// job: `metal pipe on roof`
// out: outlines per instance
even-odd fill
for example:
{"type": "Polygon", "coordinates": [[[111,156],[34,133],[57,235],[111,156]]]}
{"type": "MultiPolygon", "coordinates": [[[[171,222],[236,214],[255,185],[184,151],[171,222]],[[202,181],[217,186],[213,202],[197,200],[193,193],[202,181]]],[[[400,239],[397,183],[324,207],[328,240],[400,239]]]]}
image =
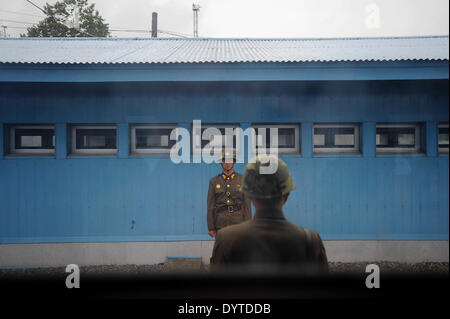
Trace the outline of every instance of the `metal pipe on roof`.
{"type": "Polygon", "coordinates": [[[153,12],[152,15],[152,23],[151,36],[152,38],[156,38],[157,36],[157,29],[158,31],[157,24],[157,20],[158,16],[157,12],[153,12]]]}

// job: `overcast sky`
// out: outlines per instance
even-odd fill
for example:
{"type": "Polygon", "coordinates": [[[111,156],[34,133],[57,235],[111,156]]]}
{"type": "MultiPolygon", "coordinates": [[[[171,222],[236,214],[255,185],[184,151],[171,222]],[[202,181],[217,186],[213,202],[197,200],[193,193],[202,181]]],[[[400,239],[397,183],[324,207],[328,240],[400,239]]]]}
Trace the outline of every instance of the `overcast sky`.
{"type": "MultiPolygon", "coordinates": [[[[449,21],[449,0],[443,0],[271,0],[94,0],[90,0],[109,24],[110,29],[151,30],[151,12],[158,12],[158,29],[184,34],[193,35],[193,19],[192,4],[197,2],[201,7],[199,14],[199,37],[290,37],[363,37],[386,36],[439,35],[448,35],[449,21]]],[[[0,0],[0,25],[7,26],[6,32],[10,37],[18,36],[26,31],[25,27],[40,20],[43,13],[24,0],[0,0]]],[[[112,31],[112,37],[149,37],[148,33],[121,32],[112,31]]],[[[54,4],[55,0],[30,0],[42,8],[47,3],[54,4]]],[[[160,38],[169,35],[160,33],[160,38]]]]}

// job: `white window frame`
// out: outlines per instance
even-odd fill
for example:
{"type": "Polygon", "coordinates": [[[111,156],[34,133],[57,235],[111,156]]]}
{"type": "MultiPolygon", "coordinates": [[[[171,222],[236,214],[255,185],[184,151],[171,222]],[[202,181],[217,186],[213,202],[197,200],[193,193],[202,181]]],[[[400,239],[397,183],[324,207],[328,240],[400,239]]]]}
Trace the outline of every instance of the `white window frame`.
{"type": "Polygon", "coordinates": [[[118,135],[117,125],[104,125],[101,124],[97,125],[71,125],[71,155],[117,155],[118,135]],[[116,149],[76,149],[76,130],[78,129],[116,129],[116,149]]]}
{"type": "Polygon", "coordinates": [[[331,124],[323,123],[319,123],[317,124],[313,124],[312,133],[312,140],[313,154],[361,154],[360,141],[360,129],[361,125],[358,123],[350,123],[346,124],[346,123],[341,124],[329,123],[331,124]],[[354,128],[354,140],[355,142],[353,147],[333,148],[316,148],[314,144],[314,134],[315,128],[354,128]]]}
{"type": "MultiPolygon", "coordinates": [[[[165,149],[167,148],[138,149],[136,147],[136,129],[174,129],[178,130],[178,125],[174,124],[161,124],[163,125],[157,124],[133,124],[131,127],[131,150],[132,154],[141,155],[163,155],[170,154],[171,148],[165,149]]],[[[170,134],[169,136],[169,142],[170,140],[170,134]]]]}
{"type": "Polygon", "coordinates": [[[449,154],[449,148],[447,147],[439,147],[439,128],[449,128],[449,123],[439,123],[438,126],[438,148],[439,154],[449,154]]]}
{"type": "Polygon", "coordinates": [[[53,149],[16,149],[15,146],[15,130],[18,129],[51,129],[55,130],[55,129],[54,125],[41,125],[38,124],[34,125],[14,125],[10,127],[10,153],[13,154],[28,154],[32,155],[45,154],[53,155],[55,154],[56,144],[56,134],[55,137],[55,148],[53,149]]]}
{"type": "MultiPolygon", "coordinates": [[[[202,122],[201,127],[202,129],[206,129],[212,127],[219,129],[233,128],[234,131],[236,128],[240,128],[240,124],[203,124],[202,122]]],[[[200,134],[200,145],[197,145],[197,141],[193,139],[192,148],[194,157],[195,156],[200,156],[202,153],[202,145],[201,147],[202,138],[200,134]]],[[[237,130],[238,134],[236,134],[236,144],[233,148],[233,152],[234,150],[236,152],[236,156],[240,156],[241,150],[241,130],[237,130]]],[[[194,128],[192,125],[192,135],[195,135],[194,128]]],[[[226,147],[222,144],[222,148],[226,147]]]]}
{"type": "Polygon", "coordinates": [[[420,137],[422,124],[418,123],[377,123],[375,130],[375,139],[376,137],[376,128],[415,128],[415,143],[414,147],[402,148],[397,147],[387,148],[379,148],[376,144],[375,140],[376,154],[413,154],[420,153],[421,147],[421,141],[420,137]]]}
{"type": "Polygon", "coordinates": [[[283,149],[278,148],[278,154],[300,154],[300,124],[278,124],[252,124],[251,127],[255,130],[254,133],[255,133],[252,137],[252,155],[256,155],[257,151],[264,153],[267,153],[267,148],[257,148],[257,143],[256,138],[258,135],[258,128],[264,128],[269,129],[269,135],[270,133],[270,128],[294,128],[295,132],[294,131],[295,137],[295,144],[293,148],[281,148],[283,149]]]}

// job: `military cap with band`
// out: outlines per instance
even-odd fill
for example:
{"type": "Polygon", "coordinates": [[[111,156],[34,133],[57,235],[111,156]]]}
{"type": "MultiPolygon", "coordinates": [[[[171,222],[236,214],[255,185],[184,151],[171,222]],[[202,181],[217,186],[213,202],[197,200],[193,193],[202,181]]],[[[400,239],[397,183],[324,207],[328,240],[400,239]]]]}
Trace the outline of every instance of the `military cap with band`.
{"type": "Polygon", "coordinates": [[[243,178],[243,184],[240,190],[248,197],[260,199],[268,199],[280,197],[287,194],[291,191],[296,189],[296,186],[293,184],[292,179],[287,166],[283,160],[273,155],[262,154],[256,157],[255,162],[247,164],[243,178]],[[263,166],[269,166],[270,161],[274,161],[275,160],[279,163],[276,172],[271,174],[261,174],[260,169],[263,166]]]}
{"type": "Polygon", "coordinates": [[[236,160],[236,153],[235,151],[227,150],[223,150],[219,159],[222,163],[225,159],[232,159],[234,163],[236,160]]]}

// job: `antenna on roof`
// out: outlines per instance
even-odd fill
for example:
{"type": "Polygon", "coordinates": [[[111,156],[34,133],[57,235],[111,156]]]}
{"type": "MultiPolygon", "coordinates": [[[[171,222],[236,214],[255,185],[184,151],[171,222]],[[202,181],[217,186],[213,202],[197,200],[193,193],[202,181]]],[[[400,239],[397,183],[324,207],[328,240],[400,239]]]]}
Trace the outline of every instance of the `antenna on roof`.
{"type": "Polygon", "coordinates": [[[6,32],[7,26],[5,25],[1,25],[1,27],[3,28],[4,34],[5,39],[7,37],[7,33],[6,32]]]}
{"type": "Polygon", "coordinates": [[[152,38],[156,38],[157,36],[157,20],[158,16],[157,12],[153,12],[152,15],[152,23],[151,36],[152,38]]]}
{"type": "Polygon", "coordinates": [[[200,5],[198,4],[193,4],[192,6],[194,17],[194,37],[198,37],[198,11],[200,11],[200,5]]]}

